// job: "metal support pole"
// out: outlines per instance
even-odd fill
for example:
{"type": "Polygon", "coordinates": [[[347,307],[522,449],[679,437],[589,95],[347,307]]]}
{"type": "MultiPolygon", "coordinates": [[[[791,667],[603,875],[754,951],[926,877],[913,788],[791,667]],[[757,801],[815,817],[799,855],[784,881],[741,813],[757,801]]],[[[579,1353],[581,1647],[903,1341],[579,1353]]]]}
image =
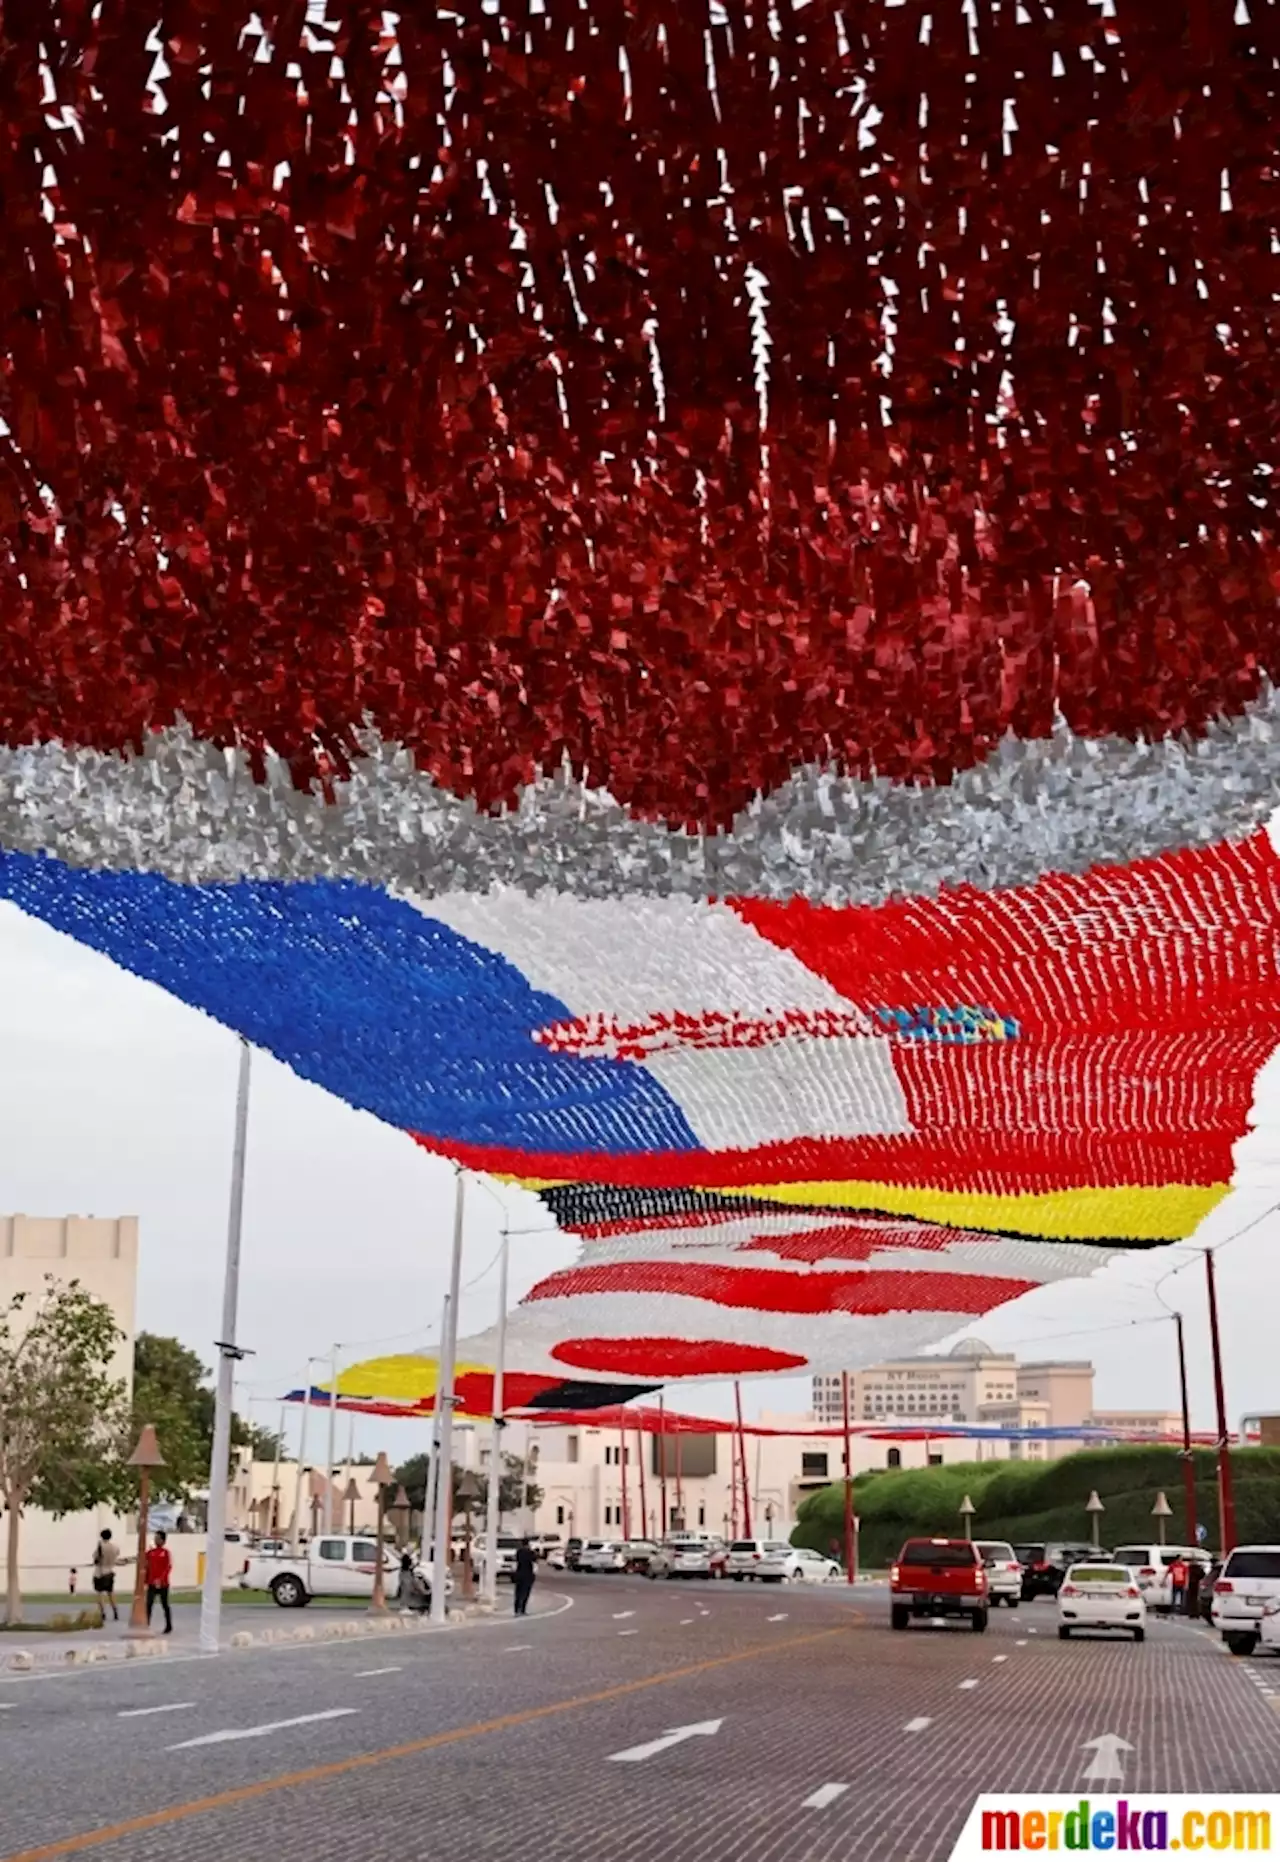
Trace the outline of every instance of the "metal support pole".
{"type": "Polygon", "coordinates": [[[1205,1259],[1210,1329],[1212,1349],[1218,1445],[1218,1467],[1220,1550],[1224,1560],[1236,1544],[1235,1514],[1228,1428],[1213,1252],[1206,1249],[1205,1259]]]}
{"type": "Polygon", "coordinates": [[[639,1492],[641,1515],[641,1523],[640,1538],[651,1537],[651,1525],[648,1514],[644,1462],[644,1434],[638,1426],[636,1431],[638,1458],[639,1492]]]}
{"type": "Polygon", "coordinates": [[[442,1409],[439,1399],[440,1362],[449,1323],[450,1299],[447,1293],[443,1299],[437,1351],[437,1390],[432,1416],[432,1429],[428,1473],[421,1516],[421,1543],[424,1562],[432,1552],[434,1541],[434,1524],[437,1506],[441,1417],[442,1409]]]}
{"type": "Polygon", "coordinates": [[[856,1550],[854,1524],[854,1515],[849,1375],[847,1371],[842,1374],[844,1501],[844,1547],[847,1584],[853,1585],[856,1580],[856,1550]]]}
{"type": "Polygon", "coordinates": [[[734,1388],[738,1438],[738,1449],[742,1484],[743,1536],[748,1539],[752,1537],[752,1529],[748,1475],[741,1401],[740,1384],[735,1379],[734,1388]]]}
{"type": "Polygon", "coordinates": [[[298,1556],[300,1532],[302,1521],[302,1501],[309,1414],[312,1388],[311,1371],[313,1360],[308,1358],[306,1368],[305,1385],[297,1463],[294,1503],[290,1540],[291,1556],[298,1556]]]}
{"type": "Polygon", "coordinates": [[[626,1430],[624,1425],[619,1431],[619,1445],[621,1492],[621,1522],[624,1543],[631,1538],[630,1525],[630,1513],[627,1470],[628,1451],[626,1430]]]}
{"type": "Polygon", "coordinates": [[[198,1644],[201,1653],[216,1654],[219,1648],[223,1578],[223,1557],[235,1363],[238,1357],[236,1339],[249,1102],[251,1049],[243,1038],[240,1045],[222,1316],[221,1337],[216,1341],[219,1353],[207,1516],[207,1545],[198,1644]]]}
{"type": "Polygon", "coordinates": [[[437,1457],[437,1487],[434,1558],[431,1593],[431,1622],[442,1626],[446,1619],[446,1584],[450,1560],[452,1517],[452,1439],[456,1349],[461,1282],[465,1196],[465,1172],[457,1168],[448,1325],[443,1339],[436,1400],[440,1423],[440,1445],[437,1457]]]}
{"type": "Polygon", "coordinates": [[[324,1499],[324,1529],[326,1533],[334,1532],[334,1468],[336,1449],[336,1426],[338,1387],[338,1345],[334,1344],[331,1354],[331,1384],[329,1408],[326,1484],[324,1499]]]}
{"type": "Polygon", "coordinates": [[[273,1473],[269,1517],[271,1533],[278,1533],[280,1522],[279,1515],[280,1469],[286,1420],[286,1406],[282,1403],[280,1407],[279,1425],[273,1464],[273,1473]]]}
{"type": "Polygon", "coordinates": [[[668,1534],[667,1450],[667,1441],[665,1429],[665,1393],[660,1391],[658,1403],[659,1414],[660,1470],[660,1506],[662,1537],[664,1541],[668,1534]]]}
{"type": "Polygon", "coordinates": [[[1195,1490],[1195,1470],[1191,1436],[1187,1371],[1182,1313],[1173,1313],[1176,1331],[1181,1401],[1183,1446],[1181,1454],[1184,1488],[1184,1527],[1185,1543],[1194,1546],[1197,1542],[1197,1512],[1195,1490]]]}
{"type": "Polygon", "coordinates": [[[507,1314],[509,1254],[509,1229],[504,1220],[499,1261],[498,1317],[492,1399],[491,1449],[486,1510],[485,1569],[483,1592],[486,1599],[496,1607],[497,1575],[497,1549],[500,1515],[502,1440],[504,1402],[506,1320],[507,1314]]]}

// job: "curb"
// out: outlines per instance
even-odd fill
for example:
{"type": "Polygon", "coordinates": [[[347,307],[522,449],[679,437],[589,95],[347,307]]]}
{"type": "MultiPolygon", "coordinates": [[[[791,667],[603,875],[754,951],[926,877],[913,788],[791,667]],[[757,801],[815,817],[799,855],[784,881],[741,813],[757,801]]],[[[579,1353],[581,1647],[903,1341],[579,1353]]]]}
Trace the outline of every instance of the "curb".
{"type": "MultiPolygon", "coordinates": [[[[313,1623],[292,1628],[268,1628],[258,1631],[239,1630],[230,1636],[229,1647],[233,1651],[270,1646],[357,1640],[404,1634],[421,1634],[435,1627],[424,1617],[395,1615],[339,1619],[331,1624],[313,1623]]],[[[49,1654],[30,1650],[14,1649],[0,1665],[0,1672],[21,1673],[47,1672],[126,1661],[164,1659],[172,1654],[189,1655],[192,1651],[158,1640],[140,1638],[98,1647],[73,1648],[49,1654]]],[[[445,1629],[493,1614],[490,1605],[478,1602],[451,1607],[445,1629]]]]}

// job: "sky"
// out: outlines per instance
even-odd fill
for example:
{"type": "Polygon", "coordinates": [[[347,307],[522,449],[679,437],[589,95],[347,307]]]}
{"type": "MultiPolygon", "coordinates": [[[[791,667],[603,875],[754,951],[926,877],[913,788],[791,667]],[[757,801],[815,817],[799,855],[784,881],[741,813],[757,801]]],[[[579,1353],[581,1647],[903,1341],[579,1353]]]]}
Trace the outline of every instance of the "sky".
{"type": "MultiPolygon", "coordinates": [[[[176,1336],[211,1365],[220,1319],[238,1047],[232,1033],[10,906],[0,902],[0,1212],[34,1214],[140,1217],[139,1328],[176,1336]]],[[[252,1077],[238,1337],[252,1355],[242,1366],[237,1406],[263,1426],[277,1427],[282,1392],[303,1382],[309,1355],[324,1356],[312,1375],[323,1382],[335,1340],[343,1362],[435,1341],[447,1279],[453,1208],[453,1169],[402,1135],[307,1084],[268,1056],[255,1052],[252,1077]]],[[[1188,1246],[1126,1255],[1092,1278],[1039,1290],[964,1329],[1021,1356],[1089,1357],[1096,1364],[1095,1401],[1100,1408],[1174,1408],[1179,1401],[1173,1328],[1152,1290],[1186,1311],[1193,1424],[1211,1427],[1213,1400],[1200,1247],[1250,1229],[1217,1253],[1229,1417],[1280,1409],[1274,1318],[1280,1293],[1280,1054],[1259,1076],[1253,1130],[1237,1149],[1237,1186],[1188,1246]]],[[[482,1182],[468,1195],[461,1331],[482,1330],[497,1314],[497,1256],[503,1200],[515,1229],[545,1227],[546,1213],[532,1197],[482,1182]]],[[[512,1241],[511,1302],[576,1254],[576,1243],[553,1232],[518,1236],[512,1241]]],[[[356,1449],[402,1459],[425,1445],[426,1424],[360,1421],[356,1449]]],[[[808,1409],[808,1381],[786,1377],[743,1384],[747,1413],[808,1409]]],[[[682,1386],[680,1407],[715,1415],[732,1413],[729,1385],[682,1386]]],[[[339,1420],[339,1454],[346,1451],[346,1422],[339,1420]]]]}

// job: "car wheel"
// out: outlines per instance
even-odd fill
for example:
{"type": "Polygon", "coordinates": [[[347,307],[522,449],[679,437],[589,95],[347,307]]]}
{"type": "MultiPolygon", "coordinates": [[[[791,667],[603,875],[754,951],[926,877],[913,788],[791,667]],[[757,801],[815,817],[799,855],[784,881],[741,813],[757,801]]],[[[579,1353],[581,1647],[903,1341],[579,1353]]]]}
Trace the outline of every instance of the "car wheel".
{"type": "Polygon", "coordinates": [[[736,1582],[743,1582],[743,1573],[733,1573],[733,1580],[736,1582]]]}
{"type": "Polygon", "coordinates": [[[1232,1656],[1246,1657],[1252,1654],[1257,1645],[1258,1637],[1253,1633],[1227,1633],[1224,1638],[1227,1647],[1232,1656]]]}
{"type": "Polygon", "coordinates": [[[910,1615],[909,1609],[905,1606],[893,1605],[891,1609],[891,1628],[895,1631],[904,1631],[909,1627],[910,1615]]]}
{"type": "Polygon", "coordinates": [[[976,1633],[985,1632],[988,1626],[988,1612],[986,1608],[973,1613],[971,1617],[971,1629],[976,1633]]]}
{"type": "Polygon", "coordinates": [[[798,1567],[784,1574],[785,1581],[792,1582],[796,1582],[803,1581],[803,1573],[798,1567]]]}
{"type": "Polygon", "coordinates": [[[303,1607],[308,1600],[306,1589],[300,1579],[293,1575],[285,1574],[276,1578],[271,1585],[271,1590],[274,1601],[279,1607],[290,1608],[303,1607]]]}
{"type": "Polygon", "coordinates": [[[1137,1643],[1142,1643],[1145,1639],[1145,1628],[1139,1627],[1133,1631],[1133,1640],[1137,1643]]]}
{"type": "Polygon", "coordinates": [[[1069,1640],[1071,1635],[1071,1629],[1065,1625],[1058,1628],[1058,1638],[1063,1641],[1069,1640]]]}
{"type": "Polygon", "coordinates": [[[1014,1609],[1018,1608],[1020,1599],[1015,1597],[1010,1597],[1006,1599],[1009,1608],[1014,1609]]]}

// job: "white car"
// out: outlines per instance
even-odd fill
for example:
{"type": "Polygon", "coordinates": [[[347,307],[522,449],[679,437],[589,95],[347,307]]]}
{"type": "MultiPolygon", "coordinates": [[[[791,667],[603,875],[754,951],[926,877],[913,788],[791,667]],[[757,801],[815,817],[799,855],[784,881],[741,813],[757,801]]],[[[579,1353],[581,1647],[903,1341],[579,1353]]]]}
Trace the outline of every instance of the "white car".
{"type": "Polygon", "coordinates": [[[1022,1599],[1023,1569],[1010,1543],[1002,1541],[976,1541],[975,1548],[982,1560],[987,1579],[988,1594],[992,1607],[1004,1602],[1008,1607],[1016,1608],[1022,1599]]]}
{"type": "Polygon", "coordinates": [[[1236,1548],[1230,1552],[1215,1583],[1210,1618],[1233,1655],[1251,1655],[1261,1637],[1264,1613],[1271,1604],[1280,1603],[1280,1545],[1256,1545],[1236,1548]]]}
{"type": "Polygon", "coordinates": [[[729,1546],[727,1562],[727,1574],[736,1581],[755,1578],[758,1574],[757,1569],[764,1557],[770,1542],[754,1538],[733,1540],[729,1546]]]}
{"type": "MultiPolygon", "coordinates": [[[[520,1536],[500,1534],[496,1542],[496,1580],[514,1580],[516,1553],[522,1542],[520,1536]]],[[[478,1578],[483,1580],[487,1561],[487,1543],[482,1539],[473,1543],[473,1565],[478,1578]]]]}
{"type": "Polygon", "coordinates": [[[1211,1561],[1207,1553],[1199,1547],[1141,1544],[1127,1544],[1115,1548],[1110,1555],[1113,1562],[1127,1566],[1134,1571],[1148,1608],[1170,1610],[1172,1606],[1172,1587],[1169,1571],[1175,1561],[1181,1560],[1184,1564],[1198,1563],[1203,1573],[1211,1561]]]}
{"type": "Polygon", "coordinates": [[[838,1562],[815,1551],[794,1547],[784,1542],[767,1542],[763,1556],[755,1566],[754,1575],[762,1582],[824,1582],[843,1576],[842,1569],[838,1562]]]}
{"type": "Polygon", "coordinates": [[[1146,1604],[1134,1573],[1127,1565],[1100,1560],[1087,1563],[1073,1563],[1067,1570],[1057,1596],[1059,1639],[1068,1640],[1076,1630],[1116,1630],[1129,1633],[1137,1643],[1145,1639],[1146,1604]]]}
{"type": "Polygon", "coordinates": [[[595,1539],[585,1541],[580,1554],[577,1568],[583,1572],[604,1572],[621,1571],[625,1569],[626,1559],[620,1542],[595,1539]]]}

